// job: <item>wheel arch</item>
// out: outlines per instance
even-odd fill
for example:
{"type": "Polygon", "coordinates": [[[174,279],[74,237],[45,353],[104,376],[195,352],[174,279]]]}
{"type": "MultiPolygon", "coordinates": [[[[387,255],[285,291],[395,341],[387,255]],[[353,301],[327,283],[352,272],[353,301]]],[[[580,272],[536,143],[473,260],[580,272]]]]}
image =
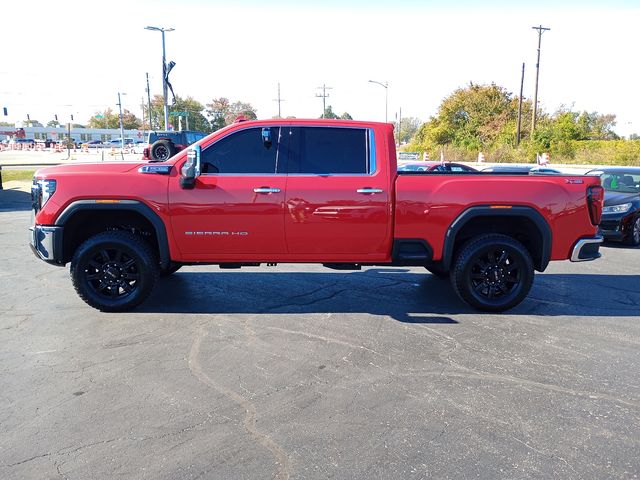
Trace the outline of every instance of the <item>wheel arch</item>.
{"type": "Polygon", "coordinates": [[[499,233],[511,236],[522,243],[529,252],[533,260],[535,269],[544,272],[551,258],[552,238],[552,231],[549,225],[542,215],[534,208],[529,206],[509,206],[498,208],[486,205],[470,207],[461,213],[452,223],[446,233],[441,263],[446,269],[450,268],[455,254],[467,240],[483,233],[499,233]]]}
{"type": "Polygon", "coordinates": [[[140,201],[132,200],[120,200],[116,203],[103,203],[97,200],[80,200],[70,204],[57,219],[55,225],[63,227],[63,262],[67,263],[71,258],[75,250],[83,241],[99,232],[126,225],[130,226],[140,231],[158,254],[159,263],[161,268],[167,268],[170,263],[170,254],[166,226],[160,217],[148,206],[140,201]]]}

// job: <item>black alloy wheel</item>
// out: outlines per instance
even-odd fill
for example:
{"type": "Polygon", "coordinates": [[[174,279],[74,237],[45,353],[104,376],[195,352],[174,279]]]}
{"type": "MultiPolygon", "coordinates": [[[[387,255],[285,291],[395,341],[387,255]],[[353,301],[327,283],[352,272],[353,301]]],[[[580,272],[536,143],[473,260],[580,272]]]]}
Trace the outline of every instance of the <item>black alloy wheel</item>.
{"type": "Polygon", "coordinates": [[[157,261],[150,247],[139,237],[129,232],[119,231],[107,231],[91,237],[77,249],[72,259],[70,271],[73,284],[79,296],[89,305],[102,311],[113,312],[129,310],[143,302],[152,290],[158,275],[157,261]]]}
{"type": "Polygon", "coordinates": [[[165,140],[157,140],[151,147],[151,157],[153,160],[164,161],[172,157],[175,153],[175,147],[171,141],[165,140]]]}
{"type": "Polygon", "coordinates": [[[451,276],[451,282],[458,296],[474,308],[485,311],[498,312],[510,309],[519,304],[527,295],[533,283],[534,269],[530,254],[522,244],[509,236],[497,234],[487,234],[475,238],[469,241],[461,250],[455,261],[451,276]]]}

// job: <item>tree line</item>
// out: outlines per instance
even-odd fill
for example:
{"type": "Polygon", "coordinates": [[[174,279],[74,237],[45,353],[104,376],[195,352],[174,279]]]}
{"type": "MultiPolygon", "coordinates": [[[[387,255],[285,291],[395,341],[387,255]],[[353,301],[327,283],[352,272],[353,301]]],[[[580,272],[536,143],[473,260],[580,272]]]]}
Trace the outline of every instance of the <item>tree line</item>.
{"type": "Polygon", "coordinates": [[[614,148],[612,143],[606,145],[607,151],[620,150],[619,164],[640,159],[639,145],[624,145],[613,129],[616,124],[616,116],[612,114],[601,114],[597,112],[577,111],[565,106],[552,113],[539,109],[535,129],[531,130],[533,101],[522,99],[520,138],[517,129],[520,99],[498,85],[471,85],[466,88],[459,88],[442,101],[436,114],[418,128],[405,150],[425,152],[432,158],[439,158],[442,152],[448,160],[475,160],[480,152],[494,161],[518,161],[529,162],[535,160],[537,154],[548,152],[555,160],[591,163],[589,158],[596,150],[605,148],[603,142],[619,142],[620,147],[614,148]]]}

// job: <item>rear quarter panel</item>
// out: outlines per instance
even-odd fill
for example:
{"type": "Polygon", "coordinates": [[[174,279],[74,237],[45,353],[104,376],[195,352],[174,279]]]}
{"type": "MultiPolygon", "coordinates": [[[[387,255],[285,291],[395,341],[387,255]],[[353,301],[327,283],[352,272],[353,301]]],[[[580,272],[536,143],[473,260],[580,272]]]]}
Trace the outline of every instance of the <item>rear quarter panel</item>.
{"type": "Polygon", "coordinates": [[[396,180],[395,238],[424,238],[434,249],[434,260],[441,260],[447,230],[454,220],[466,209],[473,206],[529,206],[538,211],[551,227],[552,235],[551,260],[569,259],[571,249],[579,238],[595,236],[597,229],[591,222],[587,205],[587,186],[600,184],[599,178],[591,176],[493,175],[484,173],[459,175],[429,173],[417,175],[399,175],[396,180]]]}

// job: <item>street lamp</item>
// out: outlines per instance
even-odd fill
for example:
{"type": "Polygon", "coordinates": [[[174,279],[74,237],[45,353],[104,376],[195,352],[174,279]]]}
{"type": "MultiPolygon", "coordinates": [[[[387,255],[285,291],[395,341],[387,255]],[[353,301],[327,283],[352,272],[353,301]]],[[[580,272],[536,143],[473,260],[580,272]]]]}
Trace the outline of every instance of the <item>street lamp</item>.
{"type": "Polygon", "coordinates": [[[374,83],[379,85],[385,88],[385,123],[387,123],[388,115],[388,82],[383,83],[378,81],[373,80],[369,80],[370,83],[374,83]]]}
{"type": "Polygon", "coordinates": [[[145,29],[155,31],[160,31],[162,34],[162,68],[163,90],[164,121],[165,130],[168,130],[169,118],[168,112],[167,95],[167,66],[166,62],[165,39],[165,32],[175,31],[173,28],[169,28],[150,26],[146,26],[145,29]]]}
{"type": "Polygon", "coordinates": [[[123,118],[121,100],[121,95],[126,95],[126,93],[124,93],[118,92],[118,96],[119,116],[120,125],[121,141],[121,156],[124,161],[123,151],[124,147],[124,137],[123,118]]]}

